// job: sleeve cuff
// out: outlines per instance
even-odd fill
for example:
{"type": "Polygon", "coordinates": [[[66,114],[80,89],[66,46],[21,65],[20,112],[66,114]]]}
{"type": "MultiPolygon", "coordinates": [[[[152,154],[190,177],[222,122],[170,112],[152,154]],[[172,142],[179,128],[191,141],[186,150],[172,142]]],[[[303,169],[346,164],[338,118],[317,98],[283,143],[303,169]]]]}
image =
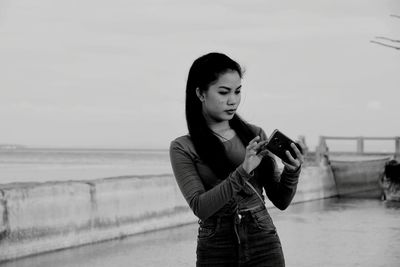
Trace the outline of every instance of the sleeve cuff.
{"type": "Polygon", "coordinates": [[[242,177],[247,181],[254,176],[254,172],[253,170],[250,174],[245,171],[242,166],[241,164],[237,169],[237,171],[240,175],[242,177]]]}
{"type": "Polygon", "coordinates": [[[287,174],[291,175],[292,176],[298,176],[300,173],[302,166],[301,164],[297,169],[293,171],[289,170],[285,167],[284,167],[283,171],[287,174]]]}

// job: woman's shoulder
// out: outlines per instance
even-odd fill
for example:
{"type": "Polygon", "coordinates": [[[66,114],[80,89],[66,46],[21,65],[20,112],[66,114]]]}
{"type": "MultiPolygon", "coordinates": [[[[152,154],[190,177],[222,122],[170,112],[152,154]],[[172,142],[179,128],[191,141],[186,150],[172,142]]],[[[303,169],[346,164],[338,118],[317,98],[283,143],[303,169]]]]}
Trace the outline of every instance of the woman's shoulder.
{"type": "Polygon", "coordinates": [[[190,135],[186,134],[188,135],[185,135],[178,137],[171,141],[170,147],[170,151],[171,150],[177,149],[185,151],[191,154],[197,154],[195,151],[194,146],[190,137],[190,135]]]}
{"type": "Polygon", "coordinates": [[[186,135],[180,136],[171,141],[171,146],[176,147],[176,146],[181,147],[183,147],[188,146],[192,144],[192,142],[189,135],[188,134],[186,135]]]}

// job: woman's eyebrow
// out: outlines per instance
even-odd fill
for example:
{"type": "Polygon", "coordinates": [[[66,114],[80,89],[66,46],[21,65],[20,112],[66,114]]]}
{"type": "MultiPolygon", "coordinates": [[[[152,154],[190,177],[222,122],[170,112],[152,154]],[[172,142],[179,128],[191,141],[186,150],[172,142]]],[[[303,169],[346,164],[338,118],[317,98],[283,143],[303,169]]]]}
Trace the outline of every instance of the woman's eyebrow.
{"type": "MultiPolygon", "coordinates": [[[[230,90],[232,90],[230,87],[226,86],[219,86],[218,88],[230,90]]],[[[241,85],[239,86],[234,90],[237,90],[241,88],[243,86],[241,85]]]]}

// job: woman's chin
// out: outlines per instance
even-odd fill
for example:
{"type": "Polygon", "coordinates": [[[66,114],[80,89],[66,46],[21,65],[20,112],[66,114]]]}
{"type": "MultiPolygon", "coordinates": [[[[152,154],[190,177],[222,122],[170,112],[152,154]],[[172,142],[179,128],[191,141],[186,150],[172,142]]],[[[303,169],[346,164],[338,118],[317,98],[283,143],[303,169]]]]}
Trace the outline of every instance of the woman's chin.
{"type": "Polygon", "coordinates": [[[228,119],[228,121],[232,119],[234,116],[234,114],[227,114],[223,116],[221,116],[221,120],[223,121],[227,121],[228,119]]]}
{"type": "Polygon", "coordinates": [[[230,120],[231,119],[234,117],[235,113],[228,113],[227,116],[230,120]]]}
{"type": "Polygon", "coordinates": [[[231,114],[226,113],[222,114],[218,116],[210,117],[210,118],[212,121],[220,123],[220,122],[229,121],[233,118],[235,113],[231,114]]]}

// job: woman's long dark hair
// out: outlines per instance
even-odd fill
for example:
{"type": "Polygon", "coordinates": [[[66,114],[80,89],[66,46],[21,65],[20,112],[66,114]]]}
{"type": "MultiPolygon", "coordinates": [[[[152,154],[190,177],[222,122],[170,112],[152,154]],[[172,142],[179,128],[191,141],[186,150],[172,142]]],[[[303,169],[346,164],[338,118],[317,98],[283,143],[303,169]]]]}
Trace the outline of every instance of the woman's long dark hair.
{"type": "MultiPolygon", "coordinates": [[[[229,173],[233,171],[235,167],[228,159],[223,143],[219,139],[208,126],[202,112],[202,104],[196,93],[196,88],[199,88],[200,92],[204,92],[208,90],[209,86],[219,78],[223,74],[229,71],[236,71],[242,79],[243,72],[239,64],[224,54],[218,53],[209,53],[195,60],[189,71],[186,89],[186,119],[189,132],[196,151],[200,157],[212,170],[219,178],[223,179],[227,177],[229,173]]],[[[245,146],[257,135],[251,131],[249,126],[236,113],[229,123],[245,146]]]]}

